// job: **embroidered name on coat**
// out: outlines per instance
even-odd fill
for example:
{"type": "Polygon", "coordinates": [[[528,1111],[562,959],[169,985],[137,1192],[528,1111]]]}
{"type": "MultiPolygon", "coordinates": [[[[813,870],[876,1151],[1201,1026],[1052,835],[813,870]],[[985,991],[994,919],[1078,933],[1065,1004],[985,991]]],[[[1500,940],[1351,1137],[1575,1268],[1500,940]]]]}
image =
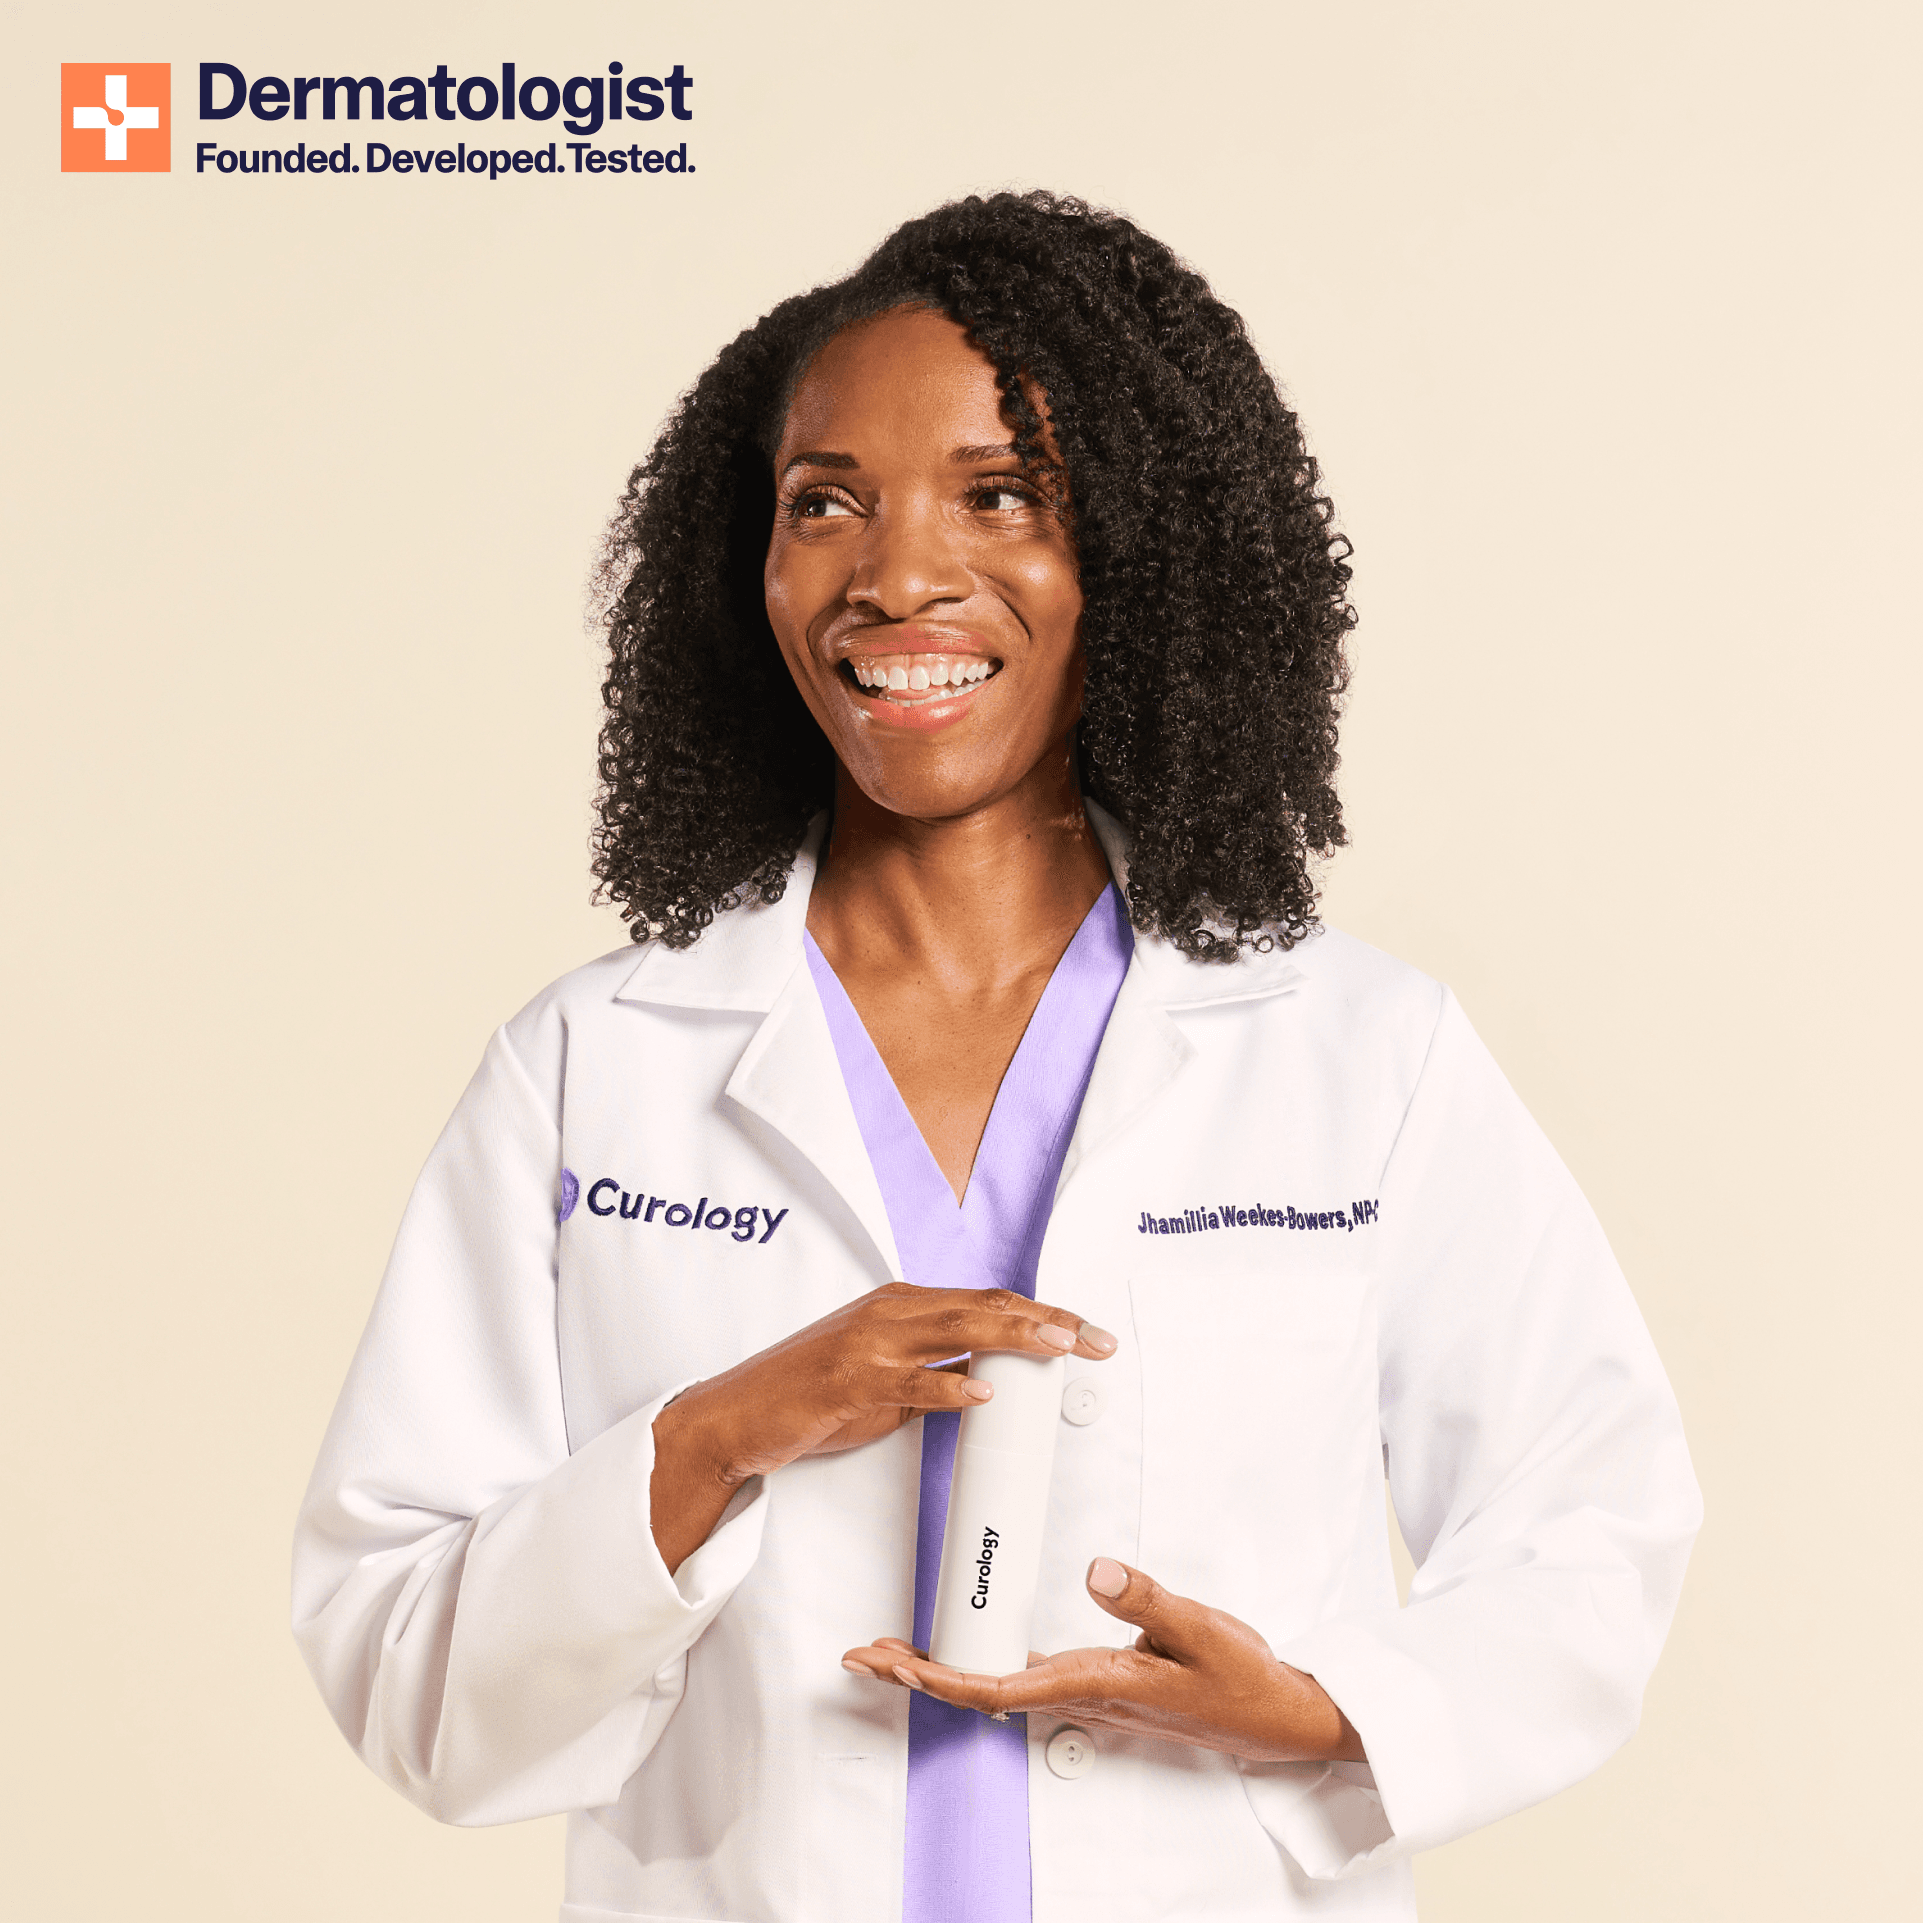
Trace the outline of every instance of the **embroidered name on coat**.
{"type": "Polygon", "coordinates": [[[1379,1218],[1379,1202],[1373,1199],[1351,1201],[1345,1210],[1303,1211],[1291,1205],[1226,1205],[1190,1207],[1164,1217],[1141,1213],[1137,1232],[1145,1234],[1184,1234],[1251,1227],[1306,1231],[1340,1230],[1349,1232],[1369,1226],[1379,1218]]]}

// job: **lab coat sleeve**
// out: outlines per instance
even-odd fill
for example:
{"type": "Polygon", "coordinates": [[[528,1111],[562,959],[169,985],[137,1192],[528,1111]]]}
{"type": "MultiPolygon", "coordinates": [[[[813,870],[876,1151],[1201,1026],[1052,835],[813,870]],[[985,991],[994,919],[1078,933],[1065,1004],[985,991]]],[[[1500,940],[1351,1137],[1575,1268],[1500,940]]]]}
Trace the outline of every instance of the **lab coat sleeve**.
{"type": "Polygon", "coordinates": [[[563,1412],[556,1330],[556,1206],[560,1175],[557,1092],[545,1097],[499,1031],[417,1183],[297,1522],[293,1586],[295,1638],[340,1728],[380,1776],[438,1819],[463,1824],[496,1823],[611,1803],[658,1738],[682,1693],[686,1654],[757,1557],[765,1505],[759,1481],[747,1485],[708,1541],[671,1576],[652,1541],[649,1508],[653,1418],[681,1384],[570,1453],[563,1412]]]}
{"type": "Polygon", "coordinates": [[[1407,1608],[1337,1616],[1276,1650],[1281,1659],[1315,1676],[1361,1733],[1369,1765],[1242,1767],[1256,1814],[1311,1877],[1327,1877],[1444,1842],[1543,1799],[1591,1772],[1635,1731],[1644,1685],[1667,1633],[1701,1510],[1675,1400],[1638,1311],[1592,1211],[1449,995],[1380,1184],[1380,1413],[1390,1487],[1402,1533],[1418,1565],[1407,1608]]]}

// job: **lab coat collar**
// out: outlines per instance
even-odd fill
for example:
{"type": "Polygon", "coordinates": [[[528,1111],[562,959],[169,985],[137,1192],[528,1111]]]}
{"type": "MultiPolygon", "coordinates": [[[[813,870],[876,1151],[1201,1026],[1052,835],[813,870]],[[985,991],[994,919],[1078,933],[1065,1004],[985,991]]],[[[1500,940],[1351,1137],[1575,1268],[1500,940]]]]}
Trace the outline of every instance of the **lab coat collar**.
{"type": "MultiPolygon", "coordinates": [[[[617,1001],[765,1016],[729,1078],[725,1094],[754,1124],[771,1128],[818,1169],[878,1250],[892,1277],[903,1271],[883,1201],[803,952],[806,915],[827,824],[825,812],[811,822],[779,902],[752,903],[721,914],[691,949],[650,945],[616,992],[617,1001]]],[[[1234,965],[1198,965],[1160,937],[1137,932],[1130,964],[1109,1021],[1060,1176],[1056,1193],[1097,1148],[1152,1104],[1195,1054],[1195,1045],[1172,1017],[1176,1013],[1261,999],[1294,991],[1307,977],[1283,952],[1246,952],[1234,965]]],[[[1118,887],[1127,885],[1127,839],[1119,822],[1089,801],[1087,814],[1118,887]]]]}
{"type": "MultiPolygon", "coordinates": [[[[774,904],[754,902],[720,914],[692,948],[675,950],[651,943],[616,993],[616,1000],[708,1010],[769,1013],[802,967],[805,920],[827,824],[825,811],[812,821],[796,857],[785,894],[774,904]]],[[[1245,1002],[1290,992],[1306,981],[1304,971],[1280,948],[1264,954],[1246,950],[1233,965],[1196,964],[1163,938],[1137,931],[1130,977],[1135,997],[1174,1012],[1245,1002]]],[[[1126,887],[1128,852],[1126,830],[1094,802],[1087,801],[1088,818],[1118,886],[1126,887]]]]}
{"type": "MultiPolygon", "coordinates": [[[[1307,979],[1303,971],[1280,948],[1262,954],[1246,949],[1234,964],[1196,963],[1163,938],[1137,931],[1129,984],[1144,1001],[1174,1012],[1255,1000],[1293,991],[1307,979]]],[[[1119,822],[1091,800],[1084,799],[1085,810],[1117,884],[1125,893],[1128,868],[1128,836],[1119,822]]]]}
{"type": "Polygon", "coordinates": [[[803,962],[805,919],[828,817],[825,811],[812,820],[791,868],[789,883],[780,901],[770,904],[754,901],[721,914],[691,947],[676,950],[651,942],[614,996],[616,1000],[696,1009],[769,1013],[803,962]]]}

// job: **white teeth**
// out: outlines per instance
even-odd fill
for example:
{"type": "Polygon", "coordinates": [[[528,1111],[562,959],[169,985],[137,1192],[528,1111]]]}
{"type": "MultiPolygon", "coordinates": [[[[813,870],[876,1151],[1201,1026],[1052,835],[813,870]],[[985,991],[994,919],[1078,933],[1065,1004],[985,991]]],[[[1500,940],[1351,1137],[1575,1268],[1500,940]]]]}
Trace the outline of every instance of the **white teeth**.
{"type": "Polygon", "coordinates": [[[924,693],[932,689],[968,690],[980,684],[996,672],[995,664],[977,658],[968,660],[920,660],[907,667],[897,664],[885,666],[877,662],[852,662],[849,667],[858,686],[888,693],[924,693]]]}

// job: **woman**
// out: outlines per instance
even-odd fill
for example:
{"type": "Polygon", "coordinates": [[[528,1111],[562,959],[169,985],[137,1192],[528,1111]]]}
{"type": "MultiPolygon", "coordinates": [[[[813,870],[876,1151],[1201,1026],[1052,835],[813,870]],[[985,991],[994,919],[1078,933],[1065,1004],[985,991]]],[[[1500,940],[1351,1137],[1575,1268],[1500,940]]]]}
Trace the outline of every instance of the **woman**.
{"type": "Polygon", "coordinates": [[[1235,317],[1164,248],[1124,220],[1038,195],[966,201],[904,226],[848,281],[783,304],[722,353],[637,472],[614,530],[599,874],[641,943],[565,977],[498,1033],[418,1186],[303,1510],[296,1560],[296,1633],[339,1723],[375,1769],[438,1817],[471,1824],[570,1811],[567,1919],[1408,1916],[1407,1856],[1572,1782],[1627,1737],[1674,1602],[1698,1506],[1672,1397],[1596,1223],[1443,989],[1314,923],[1309,861],[1343,839],[1332,781],[1348,575],[1313,461],[1235,317]],[[985,1393],[952,1359],[992,1349],[1070,1358],[1033,1663],[1013,1677],[962,1676],[924,1657],[956,1415],[985,1393]],[[1380,1498],[1383,1466],[1420,1573],[1397,1609],[1380,1498]]]}

